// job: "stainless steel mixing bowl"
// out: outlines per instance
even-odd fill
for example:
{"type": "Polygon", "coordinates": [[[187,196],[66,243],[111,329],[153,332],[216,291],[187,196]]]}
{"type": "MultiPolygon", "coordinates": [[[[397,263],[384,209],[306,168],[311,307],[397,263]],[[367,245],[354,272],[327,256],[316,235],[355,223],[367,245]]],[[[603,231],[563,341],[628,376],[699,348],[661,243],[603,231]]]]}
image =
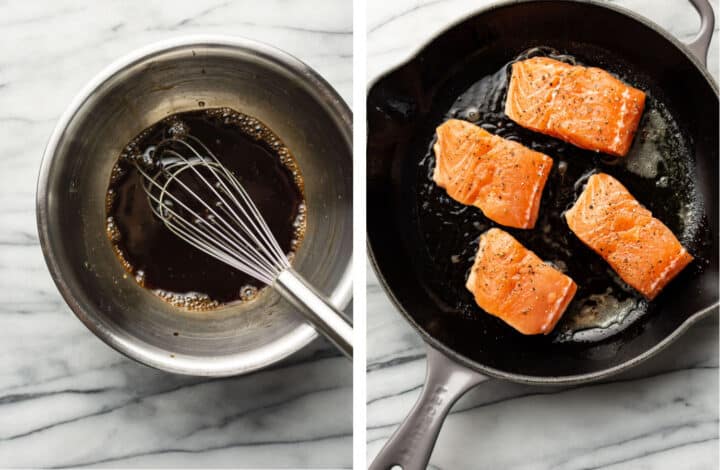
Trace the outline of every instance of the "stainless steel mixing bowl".
{"type": "Polygon", "coordinates": [[[309,229],[293,266],[341,309],[351,300],[352,216],[352,153],[351,112],[335,91],[307,65],[279,50],[249,40],[228,37],[190,36],[151,45],[118,60],[92,80],[64,113],[50,139],[43,158],[37,190],[37,221],[40,241],[50,273],[70,308],[87,327],[113,348],[145,364],[176,373],[211,376],[223,376],[248,372],[275,362],[302,348],[318,335],[290,305],[269,289],[255,301],[203,313],[187,312],[170,306],[126,275],[105,234],[105,195],[112,167],[123,146],[139,132],[167,115],[202,107],[230,107],[260,119],[276,132],[293,152],[304,174],[309,229]]]}

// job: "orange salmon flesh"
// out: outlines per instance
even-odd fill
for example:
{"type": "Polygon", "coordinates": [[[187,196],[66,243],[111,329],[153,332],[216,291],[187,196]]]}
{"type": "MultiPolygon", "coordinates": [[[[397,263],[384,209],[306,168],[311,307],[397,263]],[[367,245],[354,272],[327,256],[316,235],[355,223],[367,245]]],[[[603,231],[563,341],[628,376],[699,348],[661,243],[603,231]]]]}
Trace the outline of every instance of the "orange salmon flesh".
{"type": "Polygon", "coordinates": [[[552,331],[575,294],[578,287],[572,279],[544,262],[534,253],[526,248],[507,232],[494,228],[481,235],[477,255],[465,287],[472,293],[478,306],[488,313],[501,319],[521,333],[528,335],[547,334],[552,331]]]}
{"type": "Polygon", "coordinates": [[[450,197],[463,204],[475,206],[481,209],[485,216],[499,224],[515,228],[529,229],[534,227],[537,219],[543,189],[553,164],[552,158],[517,143],[492,134],[477,126],[462,120],[450,119],[436,129],[437,139],[434,149],[436,160],[433,179],[437,185],[445,189],[450,197]]]}
{"type": "Polygon", "coordinates": [[[601,173],[590,177],[584,190],[572,208],[566,212],[565,218],[570,228],[580,240],[605,259],[623,280],[651,300],[680,272],[694,259],[681,244],[667,226],[652,216],[651,212],[642,206],[619,181],[609,175],[601,173]]]}
{"type": "Polygon", "coordinates": [[[535,57],[514,63],[505,106],[505,114],[520,125],[534,131],[552,136],[584,149],[607,153],[616,156],[625,156],[629,150],[641,118],[645,102],[645,93],[624,83],[602,69],[592,67],[576,66],[545,57],[535,57]]]}

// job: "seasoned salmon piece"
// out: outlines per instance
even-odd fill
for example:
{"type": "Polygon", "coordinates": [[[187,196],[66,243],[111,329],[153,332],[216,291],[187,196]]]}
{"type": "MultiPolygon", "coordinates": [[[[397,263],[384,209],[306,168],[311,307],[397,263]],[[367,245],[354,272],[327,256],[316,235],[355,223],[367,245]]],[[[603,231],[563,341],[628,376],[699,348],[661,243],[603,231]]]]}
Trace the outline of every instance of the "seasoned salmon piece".
{"type": "Polygon", "coordinates": [[[476,303],[488,313],[498,317],[520,332],[527,335],[540,334],[548,334],[559,320],[576,292],[577,286],[572,279],[544,262],[505,231],[493,228],[481,235],[477,255],[466,284],[467,289],[474,295],[476,303]]]}
{"type": "Polygon", "coordinates": [[[643,111],[645,102],[645,93],[624,83],[602,69],[591,67],[575,66],[545,57],[535,57],[513,63],[505,110],[506,115],[523,127],[558,138],[579,147],[618,156],[625,156],[629,150],[643,111]]]}
{"type": "Polygon", "coordinates": [[[516,143],[492,134],[477,126],[462,120],[451,119],[437,127],[437,141],[434,147],[436,162],[433,179],[439,186],[445,188],[449,196],[459,202],[480,208],[486,217],[505,226],[526,229],[533,228],[537,220],[542,192],[552,166],[552,158],[516,143]]]}
{"type": "Polygon", "coordinates": [[[601,173],[590,177],[584,190],[572,208],[566,212],[565,218],[570,228],[578,238],[605,259],[623,280],[651,300],[681,271],[694,259],[679,242],[670,229],[657,219],[633,197],[621,183],[609,175],[601,173]]]}

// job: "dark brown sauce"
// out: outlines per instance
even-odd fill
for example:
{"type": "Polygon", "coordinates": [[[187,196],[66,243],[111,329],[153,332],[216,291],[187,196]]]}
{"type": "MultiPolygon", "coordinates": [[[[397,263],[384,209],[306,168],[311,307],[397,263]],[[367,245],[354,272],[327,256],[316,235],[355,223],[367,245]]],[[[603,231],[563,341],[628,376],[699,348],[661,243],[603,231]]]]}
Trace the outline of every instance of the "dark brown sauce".
{"type": "MultiPolygon", "coordinates": [[[[284,252],[291,258],[299,246],[305,231],[305,205],[301,173],[290,151],[274,133],[257,119],[227,108],[217,108],[180,113],[168,117],[143,131],[124,148],[113,170],[107,196],[107,232],[118,257],[127,271],[134,276],[138,283],[172,304],[190,309],[208,309],[226,303],[254,298],[264,284],[192,247],[169,231],[152,212],[142,185],[142,177],[132,162],[152,147],[179,132],[186,132],[201,141],[241,182],[260,211],[284,252]]],[[[203,199],[213,200],[208,190],[203,199]]]]}
{"type": "MultiPolygon", "coordinates": [[[[436,158],[432,149],[436,138],[429,140],[426,152],[418,167],[416,184],[418,225],[431,265],[426,267],[432,290],[439,301],[468,320],[487,315],[475,303],[471,293],[464,287],[478,247],[478,236],[493,226],[507,231],[539,256],[573,278],[579,289],[561,321],[550,336],[551,342],[598,341],[620,332],[652,309],[652,304],[621,280],[608,264],[580,241],[569,229],[563,216],[582,191],[588,177],[597,171],[611,174],[624,184],[634,196],[668,226],[681,242],[697,258],[679,277],[704,268],[708,261],[701,258],[703,240],[708,239],[701,200],[697,194],[693,180],[694,168],[690,145],[665,105],[642,78],[624,74],[622,70],[611,70],[624,81],[642,89],[647,93],[646,107],[636,136],[628,156],[619,158],[581,149],[556,139],[522,128],[503,114],[511,62],[493,74],[483,77],[459,95],[438,123],[453,118],[466,120],[504,138],[516,141],[553,158],[554,163],[543,193],[537,224],[531,231],[500,226],[484,216],[479,209],[456,202],[431,180],[436,158]]],[[[536,55],[544,55],[571,63],[582,63],[576,58],[545,47],[524,52],[512,62],[536,55]]]]}

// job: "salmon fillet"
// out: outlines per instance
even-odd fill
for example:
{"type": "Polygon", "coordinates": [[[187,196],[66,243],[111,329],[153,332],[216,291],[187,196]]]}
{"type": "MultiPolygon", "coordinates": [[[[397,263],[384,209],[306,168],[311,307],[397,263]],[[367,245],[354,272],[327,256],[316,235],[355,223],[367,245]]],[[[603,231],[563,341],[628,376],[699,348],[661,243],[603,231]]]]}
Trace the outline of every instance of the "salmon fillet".
{"type": "Polygon", "coordinates": [[[602,152],[617,156],[625,156],[629,150],[643,111],[645,102],[645,93],[624,83],[602,69],[591,67],[575,66],[545,57],[536,57],[513,63],[505,110],[506,115],[523,127],[558,138],[581,148],[602,152]]]}
{"type": "Polygon", "coordinates": [[[540,334],[548,334],[555,326],[575,294],[577,287],[572,279],[544,262],[505,231],[493,228],[481,235],[477,255],[466,284],[467,289],[474,295],[476,303],[486,312],[499,318],[520,332],[527,335],[540,334]]]}
{"type": "Polygon", "coordinates": [[[477,126],[462,120],[450,119],[436,129],[437,139],[434,149],[436,160],[433,179],[438,186],[445,188],[449,196],[459,202],[480,208],[486,217],[502,225],[524,229],[533,228],[537,220],[542,192],[552,166],[552,158],[517,143],[492,134],[477,126]]]}
{"type": "Polygon", "coordinates": [[[565,218],[570,228],[578,238],[605,259],[623,280],[651,300],[681,271],[694,259],[681,244],[670,230],[637,201],[621,183],[609,175],[601,173],[590,177],[584,190],[572,208],[566,212],[565,218]]]}

